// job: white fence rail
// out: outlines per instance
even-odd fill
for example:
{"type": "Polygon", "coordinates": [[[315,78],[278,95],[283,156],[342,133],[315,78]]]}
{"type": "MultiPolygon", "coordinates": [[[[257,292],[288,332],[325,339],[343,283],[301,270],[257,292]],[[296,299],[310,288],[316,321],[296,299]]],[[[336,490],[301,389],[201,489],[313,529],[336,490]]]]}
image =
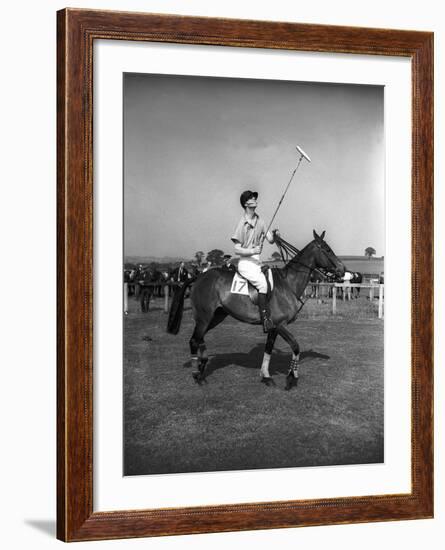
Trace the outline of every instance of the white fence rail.
{"type": "MultiPolygon", "coordinates": [[[[341,300],[352,300],[351,289],[355,288],[364,289],[369,289],[369,299],[372,304],[374,300],[376,293],[378,293],[378,318],[382,320],[384,313],[384,284],[362,283],[353,283],[349,284],[320,282],[321,283],[310,283],[305,290],[305,296],[310,288],[315,288],[315,297],[319,298],[319,288],[327,288],[330,290],[329,295],[332,295],[332,314],[336,316],[337,310],[337,289],[343,290],[341,300]]],[[[123,309],[126,315],[128,312],[128,283],[124,283],[123,309]]],[[[143,286],[150,287],[166,287],[177,286],[177,283],[149,283],[143,286]]],[[[164,288],[164,310],[167,314],[169,310],[169,290],[164,288]]]]}
{"type": "Polygon", "coordinates": [[[335,316],[337,312],[337,289],[342,290],[342,300],[352,300],[352,294],[351,290],[354,288],[365,289],[369,289],[369,298],[370,302],[373,302],[376,295],[378,292],[378,318],[383,318],[384,310],[384,284],[362,283],[349,283],[351,284],[337,283],[322,282],[318,283],[310,283],[304,292],[307,294],[308,290],[315,288],[315,297],[319,298],[319,288],[328,288],[330,291],[328,296],[332,296],[332,312],[335,316]]]}
{"type": "Polygon", "coordinates": [[[169,308],[170,289],[180,285],[176,282],[169,281],[167,282],[152,282],[140,284],[138,283],[124,283],[124,287],[123,308],[125,314],[128,314],[128,306],[129,288],[129,284],[133,285],[134,291],[134,295],[136,299],[139,299],[144,289],[150,288],[154,289],[160,287],[164,289],[164,312],[168,314],[169,308]]]}

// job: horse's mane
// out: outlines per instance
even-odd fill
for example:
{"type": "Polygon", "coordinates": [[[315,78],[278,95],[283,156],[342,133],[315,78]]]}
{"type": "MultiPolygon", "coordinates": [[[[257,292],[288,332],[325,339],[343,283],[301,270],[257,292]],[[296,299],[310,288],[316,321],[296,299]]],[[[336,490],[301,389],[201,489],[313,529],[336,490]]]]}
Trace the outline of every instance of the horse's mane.
{"type": "Polygon", "coordinates": [[[299,250],[287,263],[286,265],[288,265],[294,263],[298,263],[298,262],[309,247],[314,241],[312,241],[305,245],[303,249],[299,250]]]}

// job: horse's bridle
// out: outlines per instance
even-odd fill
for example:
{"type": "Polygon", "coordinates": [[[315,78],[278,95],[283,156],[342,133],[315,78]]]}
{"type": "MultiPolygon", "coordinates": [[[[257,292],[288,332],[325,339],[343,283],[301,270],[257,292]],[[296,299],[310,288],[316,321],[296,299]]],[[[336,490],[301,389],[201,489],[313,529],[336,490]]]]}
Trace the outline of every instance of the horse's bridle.
{"type": "MultiPolygon", "coordinates": [[[[286,263],[286,267],[292,267],[292,264],[298,264],[310,270],[310,275],[314,270],[322,275],[322,276],[327,277],[327,274],[323,271],[329,268],[322,268],[312,267],[306,264],[299,259],[296,254],[291,260],[286,263]]],[[[328,254],[324,249],[321,244],[315,243],[315,245],[319,250],[319,251],[323,253],[325,257],[330,263],[334,269],[334,273],[337,269],[337,266],[332,258],[328,254]]],[[[296,250],[293,246],[294,250],[296,250]]]]}
{"type": "MultiPolygon", "coordinates": [[[[279,250],[283,261],[287,269],[291,268],[295,264],[301,265],[309,270],[309,277],[314,270],[324,277],[328,278],[328,276],[322,269],[309,266],[303,262],[298,257],[302,251],[299,250],[279,236],[274,238],[279,250]],[[289,260],[292,253],[293,257],[289,260]]],[[[325,256],[334,268],[334,273],[337,269],[337,265],[335,263],[324,249],[323,246],[315,241],[315,245],[325,256]]],[[[298,314],[305,304],[306,302],[301,299],[301,297],[297,297],[297,299],[301,304],[296,314],[298,314]]]]}
{"type": "MultiPolygon", "coordinates": [[[[316,243],[316,247],[325,255],[325,257],[331,264],[334,268],[334,272],[335,271],[337,270],[337,266],[333,259],[330,256],[326,251],[321,244],[316,243]]],[[[328,268],[323,268],[326,269],[328,268]]]]}

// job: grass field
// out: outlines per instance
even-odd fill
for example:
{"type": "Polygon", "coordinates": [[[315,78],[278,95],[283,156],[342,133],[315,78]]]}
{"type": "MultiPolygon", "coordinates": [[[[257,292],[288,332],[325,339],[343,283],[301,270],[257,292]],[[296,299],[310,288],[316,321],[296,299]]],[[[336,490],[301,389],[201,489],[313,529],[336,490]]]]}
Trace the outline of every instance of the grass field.
{"type": "Polygon", "coordinates": [[[299,341],[302,352],[299,384],[289,392],[284,391],[285,377],[291,357],[289,347],[279,338],[271,362],[271,374],[276,382],[276,387],[267,387],[260,383],[259,373],[264,347],[264,336],[259,328],[227,319],[206,337],[210,357],[207,384],[196,385],[190,370],[188,342],[193,327],[190,308],[185,310],[181,332],[176,337],[165,332],[166,319],[161,300],[153,301],[150,313],[140,313],[137,302],[130,298],[130,310],[124,324],[124,475],[350,464],[383,462],[383,322],[375,316],[375,306],[364,297],[351,302],[339,302],[339,316],[331,317],[329,303],[308,302],[291,329],[299,341]]]}

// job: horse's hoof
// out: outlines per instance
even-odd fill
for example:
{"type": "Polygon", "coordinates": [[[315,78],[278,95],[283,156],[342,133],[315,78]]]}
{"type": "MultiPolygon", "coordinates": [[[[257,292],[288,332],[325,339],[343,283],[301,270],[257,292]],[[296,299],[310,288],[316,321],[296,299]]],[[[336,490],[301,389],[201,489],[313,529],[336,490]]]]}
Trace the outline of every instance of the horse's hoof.
{"type": "Polygon", "coordinates": [[[297,386],[298,384],[298,378],[295,378],[292,373],[286,377],[286,383],[285,390],[288,391],[294,386],[297,386]]]}
{"type": "Polygon", "coordinates": [[[271,386],[275,386],[275,382],[272,377],[262,377],[261,379],[261,383],[262,383],[269,387],[271,386]]]}
{"type": "Polygon", "coordinates": [[[208,382],[205,376],[203,376],[201,372],[197,371],[195,372],[193,372],[192,375],[196,383],[197,382],[200,386],[203,382],[206,383],[208,382]]]}
{"type": "Polygon", "coordinates": [[[201,373],[198,371],[192,373],[193,379],[199,384],[201,384],[202,380],[201,373]]]}

